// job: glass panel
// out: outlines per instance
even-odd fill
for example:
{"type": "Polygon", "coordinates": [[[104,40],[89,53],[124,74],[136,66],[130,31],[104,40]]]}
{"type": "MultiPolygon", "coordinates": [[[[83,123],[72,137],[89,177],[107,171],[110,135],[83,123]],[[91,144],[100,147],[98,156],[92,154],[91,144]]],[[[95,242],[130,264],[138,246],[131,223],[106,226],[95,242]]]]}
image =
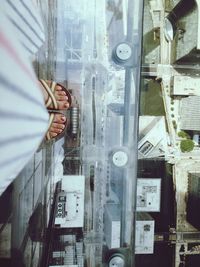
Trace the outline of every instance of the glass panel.
{"type": "MultiPolygon", "coordinates": [[[[63,177],[60,182],[60,190],[57,197],[56,208],[55,228],[60,231],[64,229],[72,233],[75,243],[79,242],[83,249],[81,256],[85,266],[113,266],[120,262],[120,266],[134,266],[134,230],[136,195],[137,139],[139,93],[143,6],[143,1],[114,0],[92,1],[81,0],[79,4],[69,1],[58,1],[56,20],[57,43],[56,52],[56,68],[54,74],[55,78],[70,88],[75,98],[75,104],[72,108],[69,116],[72,120],[65,143],[65,153],[66,157],[64,172],[69,175],[63,177]],[[75,116],[75,107],[79,114],[75,116]],[[69,176],[73,174],[77,174],[82,176],[69,176]],[[74,182],[70,183],[71,178],[74,182]]],[[[61,262],[65,262],[66,255],[63,251],[59,256],[56,252],[51,255],[51,263],[55,262],[55,254],[61,262]]],[[[77,264],[76,255],[71,259],[71,264],[77,264]]],[[[69,245],[69,250],[77,245],[69,245]]]]}

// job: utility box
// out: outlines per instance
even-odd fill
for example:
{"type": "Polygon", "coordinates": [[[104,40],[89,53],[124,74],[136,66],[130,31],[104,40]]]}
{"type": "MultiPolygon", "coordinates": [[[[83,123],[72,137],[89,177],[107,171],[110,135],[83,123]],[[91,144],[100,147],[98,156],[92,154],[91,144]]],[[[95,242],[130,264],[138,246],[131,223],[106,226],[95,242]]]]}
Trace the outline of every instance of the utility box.
{"type": "Polygon", "coordinates": [[[160,212],[161,191],[161,178],[138,178],[137,183],[137,211],[140,212],[160,212]]]}
{"type": "Polygon", "coordinates": [[[136,219],[135,245],[135,254],[153,254],[154,252],[154,235],[155,223],[153,219],[149,214],[145,213],[138,213],[136,219]]]}

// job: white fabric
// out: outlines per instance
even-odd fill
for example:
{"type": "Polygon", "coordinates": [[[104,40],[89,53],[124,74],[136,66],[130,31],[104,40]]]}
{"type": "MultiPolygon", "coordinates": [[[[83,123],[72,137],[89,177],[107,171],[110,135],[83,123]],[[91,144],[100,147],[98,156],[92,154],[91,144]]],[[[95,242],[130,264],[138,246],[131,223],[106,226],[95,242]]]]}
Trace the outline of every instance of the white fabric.
{"type": "MultiPolygon", "coordinates": [[[[48,115],[40,89],[38,87],[38,82],[33,69],[31,62],[23,45],[27,40],[27,36],[21,36],[15,33],[17,32],[12,22],[7,15],[9,12],[11,7],[5,4],[1,6],[0,11],[0,97],[0,180],[0,195],[4,191],[13,179],[22,169],[31,158],[38,147],[44,136],[48,126],[48,115]]],[[[36,42],[38,41],[38,37],[31,31],[26,33],[36,42]]],[[[14,18],[18,24],[20,18],[13,15],[13,20],[14,18]]],[[[26,6],[32,5],[32,2],[25,0],[26,6]]],[[[34,16],[38,17],[37,11],[34,16]]],[[[10,1],[16,3],[21,1],[10,1]]],[[[43,33],[38,33],[44,37],[43,33]]],[[[42,42],[37,44],[40,46],[42,42]]]]}
{"type": "Polygon", "coordinates": [[[7,18],[11,23],[16,33],[16,37],[18,38],[24,49],[24,54],[25,52],[29,56],[36,53],[43,43],[45,38],[44,31],[44,29],[39,12],[31,0],[4,0],[5,6],[4,6],[7,18]]]}

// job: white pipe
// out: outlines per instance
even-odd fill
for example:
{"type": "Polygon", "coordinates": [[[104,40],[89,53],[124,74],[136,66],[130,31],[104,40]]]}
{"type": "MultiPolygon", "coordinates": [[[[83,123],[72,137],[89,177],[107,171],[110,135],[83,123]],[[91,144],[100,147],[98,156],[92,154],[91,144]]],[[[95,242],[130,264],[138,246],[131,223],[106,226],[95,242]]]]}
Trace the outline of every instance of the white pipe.
{"type": "Polygon", "coordinates": [[[196,0],[198,12],[198,22],[197,37],[197,48],[199,51],[200,47],[200,0],[196,0]]]}

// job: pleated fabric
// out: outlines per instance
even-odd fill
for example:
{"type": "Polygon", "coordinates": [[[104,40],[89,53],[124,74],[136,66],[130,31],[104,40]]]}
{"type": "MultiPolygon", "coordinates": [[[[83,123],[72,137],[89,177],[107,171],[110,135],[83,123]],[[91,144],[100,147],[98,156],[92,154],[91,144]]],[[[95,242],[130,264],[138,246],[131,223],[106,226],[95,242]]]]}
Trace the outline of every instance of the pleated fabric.
{"type": "Polygon", "coordinates": [[[30,0],[5,0],[5,7],[6,15],[8,19],[11,23],[16,33],[16,36],[24,49],[24,54],[26,51],[28,56],[34,55],[40,48],[44,42],[45,38],[44,29],[40,14],[33,2],[30,0]]]}
{"type": "Polygon", "coordinates": [[[41,92],[39,88],[37,77],[35,75],[29,55],[36,53],[44,41],[44,32],[39,14],[30,0],[6,0],[1,2],[0,13],[0,195],[24,167],[31,158],[41,142],[44,136],[48,126],[48,115],[41,92]]]}

